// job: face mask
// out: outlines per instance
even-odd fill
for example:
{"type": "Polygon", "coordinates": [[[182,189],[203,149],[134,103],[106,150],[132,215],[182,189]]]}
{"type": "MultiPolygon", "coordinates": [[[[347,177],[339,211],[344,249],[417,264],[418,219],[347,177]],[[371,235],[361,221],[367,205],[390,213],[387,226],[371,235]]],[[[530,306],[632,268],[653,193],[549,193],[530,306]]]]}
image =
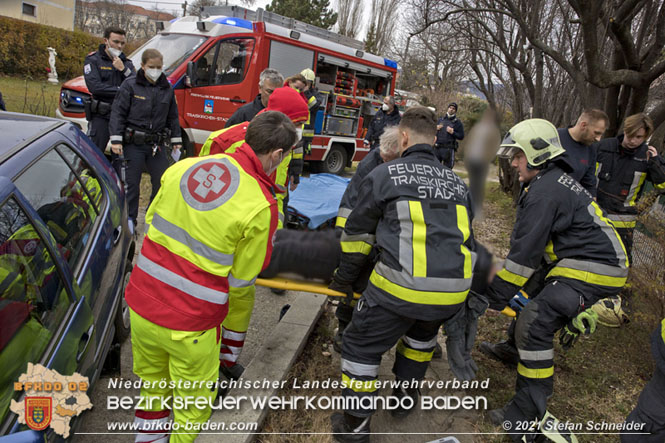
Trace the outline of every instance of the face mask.
{"type": "Polygon", "coordinates": [[[384,103],[382,106],[382,110],[384,111],[388,111],[389,110],[389,106],[388,105],[384,103]]]}
{"type": "Polygon", "coordinates": [[[162,73],[162,69],[145,69],[144,71],[147,78],[148,78],[154,82],[158,80],[162,73]]]}
{"type": "Polygon", "coordinates": [[[301,128],[297,128],[296,131],[296,140],[294,144],[294,145],[298,143],[302,138],[303,133],[303,129],[301,128]]]}
{"type": "Polygon", "coordinates": [[[283,152],[281,152],[279,161],[273,167],[272,156],[270,158],[270,163],[269,167],[267,171],[265,171],[266,175],[270,176],[277,168],[281,163],[283,159],[283,152]]]}
{"type": "Polygon", "coordinates": [[[122,51],[118,49],[109,47],[108,50],[112,57],[119,57],[122,53],[122,51]]]}

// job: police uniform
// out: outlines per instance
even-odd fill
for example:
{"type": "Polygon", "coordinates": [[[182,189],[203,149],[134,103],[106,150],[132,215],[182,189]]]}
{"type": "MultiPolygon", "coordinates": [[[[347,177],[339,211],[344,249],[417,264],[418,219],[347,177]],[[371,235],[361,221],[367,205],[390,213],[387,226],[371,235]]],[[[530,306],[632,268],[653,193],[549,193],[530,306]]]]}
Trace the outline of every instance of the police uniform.
{"type": "Polygon", "coordinates": [[[160,187],[160,178],[168,166],[164,144],[170,137],[170,144],[178,144],[182,142],[176,101],[172,88],[163,73],[154,85],[145,78],[143,68],[137,74],[122,84],[114,102],[109,126],[111,135],[110,139],[112,143],[123,143],[123,153],[128,163],[126,176],[128,191],[128,215],[136,227],[138,211],[141,174],[146,167],[151,177],[152,189],[150,201],[154,198],[160,187]]]}
{"type": "Polygon", "coordinates": [[[382,110],[384,109],[379,109],[370,123],[365,138],[370,144],[370,149],[374,149],[379,146],[380,137],[383,133],[384,129],[389,126],[395,126],[399,125],[401,118],[398,108],[394,105],[393,111],[389,113],[382,110]]]}
{"type": "MultiPolygon", "coordinates": [[[[357,203],[347,220],[341,239],[342,259],[333,281],[340,286],[350,285],[356,281],[374,246],[381,252],[362,297],[358,302],[351,323],[345,331],[342,346],[342,378],[345,384],[342,395],[360,397],[377,395],[376,381],[382,354],[398,343],[393,371],[399,380],[419,380],[423,378],[435,347],[437,332],[442,322],[455,316],[463,306],[471,286],[474,257],[474,242],[471,227],[472,214],[467,187],[461,179],[437,161],[430,145],[418,144],[408,148],[399,159],[377,166],[362,182],[357,203]]],[[[344,411],[354,417],[369,417],[374,411],[370,407],[344,411]]]]}
{"type": "MultiPolygon", "coordinates": [[[[146,215],[146,223],[149,227],[126,291],[126,300],[131,310],[132,346],[135,373],[146,382],[186,380],[200,382],[211,382],[217,379],[219,367],[218,359],[221,334],[220,325],[225,319],[230,304],[237,298],[254,298],[254,278],[268,265],[272,247],[272,237],[277,226],[276,203],[271,193],[272,182],[265,174],[259,160],[248,144],[242,144],[235,153],[185,159],[172,166],[163,176],[163,185],[146,215]]],[[[169,409],[163,409],[159,400],[171,395],[205,397],[211,402],[216,398],[217,389],[204,386],[185,387],[181,385],[172,388],[153,385],[141,388],[141,396],[156,399],[151,406],[135,411],[135,421],[141,429],[152,429],[154,441],[168,441],[167,431],[159,427],[168,421],[169,409]]],[[[208,406],[203,408],[191,407],[174,410],[175,422],[181,424],[206,422],[212,409],[208,406]]],[[[196,435],[172,434],[170,442],[193,441],[196,435]]]]}
{"type": "Polygon", "coordinates": [[[123,81],[136,73],[133,63],[122,53],[119,57],[125,66],[122,72],[113,67],[113,61],[106,52],[106,44],[101,44],[98,50],[86,56],[84,64],[84,77],[87,88],[92,95],[92,101],[85,106],[90,106],[90,116],[88,126],[88,134],[92,140],[102,152],[106,149],[109,139],[109,122],[112,103],[123,81]]]}
{"type": "MultiPolygon", "coordinates": [[[[521,312],[515,326],[515,339],[519,356],[516,394],[506,408],[503,418],[513,424],[542,418],[548,397],[553,393],[554,356],[553,335],[570,320],[602,298],[617,294],[625,283],[628,272],[628,260],[622,243],[612,224],[589,193],[576,181],[553,163],[549,163],[525,188],[518,202],[516,221],[511,237],[511,248],[502,270],[498,272],[487,292],[491,308],[501,310],[534,273],[544,257],[552,266],[547,275],[544,289],[521,312]]],[[[516,441],[522,436],[512,433],[511,437],[516,441]]]]}
{"type": "Polygon", "coordinates": [[[599,205],[603,208],[621,236],[628,253],[629,260],[632,254],[633,234],[637,219],[637,209],[636,205],[644,189],[644,184],[647,179],[652,182],[657,191],[661,192],[665,191],[665,160],[660,156],[647,158],[648,145],[644,143],[634,150],[629,150],[621,146],[624,135],[601,140],[596,146],[597,152],[597,162],[596,173],[598,177],[598,184],[597,197],[599,205]]]}
{"type": "Polygon", "coordinates": [[[455,154],[458,148],[458,141],[464,139],[464,129],[463,124],[456,115],[450,116],[447,113],[445,116],[439,119],[437,125],[443,125],[443,127],[437,131],[436,142],[434,147],[437,156],[442,163],[451,168],[454,166],[455,154]],[[447,127],[449,126],[453,128],[453,133],[451,134],[447,132],[447,127]]]}
{"type": "Polygon", "coordinates": [[[659,443],[665,441],[665,318],[651,335],[651,348],[655,363],[654,375],[645,387],[639,397],[637,405],[627,418],[626,423],[635,425],[634,429],[628,429],[621,434],[621,443],[659,443]]]}

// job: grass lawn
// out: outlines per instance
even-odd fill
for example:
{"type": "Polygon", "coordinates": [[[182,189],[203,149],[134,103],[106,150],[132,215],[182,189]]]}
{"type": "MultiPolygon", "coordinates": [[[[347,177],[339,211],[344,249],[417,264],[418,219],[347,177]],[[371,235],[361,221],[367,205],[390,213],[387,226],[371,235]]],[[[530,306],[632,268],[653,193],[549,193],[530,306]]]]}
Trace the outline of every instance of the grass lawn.
{"type": "Polygon", "coordinates": [[[38,81],[20,78],[0,76],[0,88],[6,107],[7,111],[49,116],[55,118],[55,111],[58,105],[61,84],[49,84],[46,79],[38,81]]]}

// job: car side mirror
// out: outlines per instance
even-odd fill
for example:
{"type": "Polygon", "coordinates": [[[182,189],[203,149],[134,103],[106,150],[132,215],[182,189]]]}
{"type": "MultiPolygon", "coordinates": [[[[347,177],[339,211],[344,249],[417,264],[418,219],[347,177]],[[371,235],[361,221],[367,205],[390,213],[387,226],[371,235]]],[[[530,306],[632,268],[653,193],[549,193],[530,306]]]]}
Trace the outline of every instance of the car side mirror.
{"type": "Polygon", "coordinates": [[[187,63],[187,76],[185,79],[185,86],[190,88],[194,86],[196,83],[196,74],[195,63],[191,61],[187,63]]]}

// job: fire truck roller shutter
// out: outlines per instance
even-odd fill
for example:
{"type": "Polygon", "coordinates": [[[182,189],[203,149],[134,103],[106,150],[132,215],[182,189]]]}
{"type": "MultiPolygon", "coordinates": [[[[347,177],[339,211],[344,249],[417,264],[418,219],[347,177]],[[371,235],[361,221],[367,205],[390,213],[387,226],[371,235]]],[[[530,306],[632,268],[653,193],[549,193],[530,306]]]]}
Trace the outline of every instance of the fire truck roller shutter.
{"type": "Polygon", "coordinates": [[[385,78],[389,78],[392,74],[388,71],[381,70],[379,69],[358,63],[348,61],[343,59],[328,55],[319,55],[319,61],[338,66],[343,67],[357,71],[359,73],[385,78]]]}
{"type": "Polygon", "coordinates": [[[300,73],[303,69],[308,68],[313,69],[314,57],[314,51],[296,46],[276,41],[271,41],[270,50],[269,67],[277,70],[286,78],[292,75],[300,73]]]}

